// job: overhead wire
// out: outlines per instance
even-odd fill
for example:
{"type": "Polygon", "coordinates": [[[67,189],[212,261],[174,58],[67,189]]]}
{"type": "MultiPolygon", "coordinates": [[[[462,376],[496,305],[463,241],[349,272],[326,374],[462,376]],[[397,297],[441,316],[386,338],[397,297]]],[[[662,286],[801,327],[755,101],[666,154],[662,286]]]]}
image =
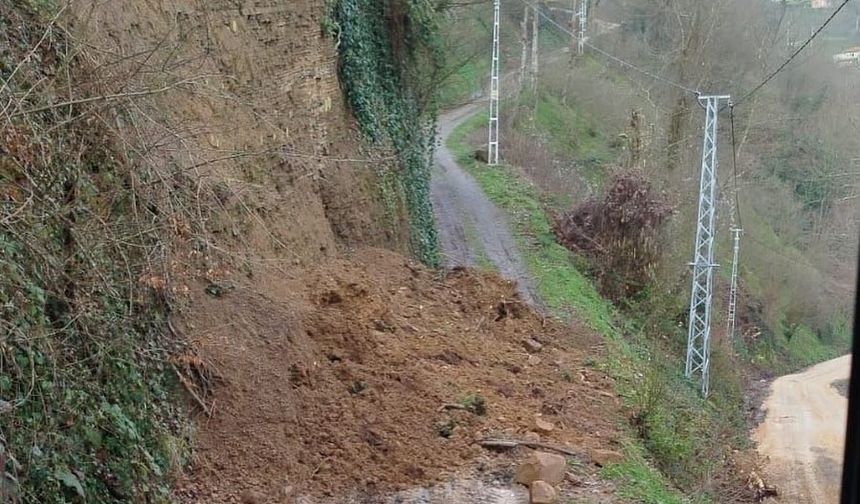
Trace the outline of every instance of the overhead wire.
{"type": "Polygon", "coordinates": [[[777,69],[772,72],[760,83],[734,103],[736,105],[742,103],[751,97],[765,86],[782,71],[802,52],[814,41],[817,37],[835,18],[847,5],[850,0],[844,0],[825,21],[798,49],[794,51],[787,60],[780,65],[777,69]]]}
{"type": "MultiPolygon", "coordinates": [[[[733,107],[748,99],[766,85],[805,49],[829,24],[847,4],[851,0],[843,0],[843,2],[811,36],[805,43],[792,54],[789,58],[752,90],[744,95],[738,100],[720,109],[721,110],[729,106],[733,107]]],[[[583,44],[599,54],[624,67],[632,69],[655,80],[659,81],[697,96],[702,94],[699,90],[689,87],[631,63],[604,50],[585,40],[583,44]]],[[[580,36],[568,29],[546,14],[540,7],[530,0],[518,0],[523,4],[532,8],[534,12],[560,31],[570,36],[576,41],[580,41],[580,36]]]]}
{"type": "MultiPolygon", "coordinates": [[[[817,38],[847,5],[851,0],[844,0],[798,49],[793,52],[789,58],[751,90],[734,102],[734,106],[741,104],[750,98],[759,91],[781,72],[817,38]]],[[[699,90],[684,85],[629,62],[606,51],[585,40],[583,44],[599,54],[620,65],[636,71],[651,78],[697,96],[702,95],[699,90]]],[[[530,7],[545,20],[559,30],[579,41],[580,37],[545,13],[540,7],[530,0],[518,0],[523,4],[530,7]]]]}
{"type": "MultiPolygon", "coordinates": [[[[594,45],[587,40],[583,40],[583,44],[592,50],[618,64],[636,71],[653,79],[664,83],[684,91],[685,92],[697,96],[701,94],[698,90],[689,87],[667,78],[622,59],[594,45]]],[[[572,37],[577,41],[582,40],[576,34],[559,23],[549,16],[537,5],[529,0],[519,0],[521,3],[530,7],[540,16],[556,28],[572,37]]]]}
{"type": "MultiPolygon", "coordinates": [[[[851,0],[844,0],[800,47],[792,53],[788,59],[767,76],[756,86],[737,100],[720,109],[729,108],[730,112],[734,196],[735,210],[739,227],[743,229],[743,220],[739,200],[737,145],[734,121],[734,110],[736,106],[748,100],[768,84],[806,49],[829,25],[851,0]]],[[[636,71],[648,77],[681,90],[697,97],[701,96],[701,92],[631,63],[604,50],[585,40],[583,44],[597,53],[622,66],[636,71]]],[[[545,13],[540,7],[530,0],[518,0],[523,4],[530,7],[541,17],[557,29],[578,41],[581,40],[579,36],[556,21],[545,13]]],[[[763,246],[764,244],[750,236],[754,241],[763,246]]]]}
{"type": "MultiPolygon", "coordinates": [[[[701,95],[700,91],[693,89],[661,76],[655,73],[637,66],[613,55],[585,41],[584,45],[613,61],[627,67],[635,70],[647,76],[675,87],[698,97],[701,95]]],[[[730,104],[731,110],[731,129],[733,161],[733,192],[735,211],[738,221],[739,227],[743,228],[743,221],[741,213],[738,192],[737,149],[735,137],[734,118],[734,104],[730,104]]],[[[572,37],[575,41],[580,39],[577,35],[563,26],[547,15],[537,6],[528,0],[520,0],[520,2],[532,8],[538,14],[556,28],[572,37]]]]}
{"type": "MultiPolygon", "coordinates": [[[[760,91],[804,51],[829,25],[851,0],[844,0],[819,27],[813,32],[809,38],[778,67],[764,78],[761,82],[739,99],[729,103],[731,128],[734,195],[734,205],[739,227],[744,230],[741,208],[739,201],[738,189],[737,154],[737,146],[734,123],[734,110],[737,105],[746,101],[760,91]]],[[[752,241],[769,250],[783,257],[791,259],[774,249],[767,246],[750,234],[746,233],[752,241]]]]}

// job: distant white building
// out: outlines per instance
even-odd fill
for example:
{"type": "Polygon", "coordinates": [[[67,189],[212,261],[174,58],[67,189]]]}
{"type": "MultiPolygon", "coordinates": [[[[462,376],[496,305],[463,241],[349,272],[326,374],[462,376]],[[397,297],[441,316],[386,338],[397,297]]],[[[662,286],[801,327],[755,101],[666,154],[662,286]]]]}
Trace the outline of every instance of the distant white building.
{"type": "Polygon", "coordinates": [[[845,66],[856,65],[860,66],[860,47],[853,47],[841,53],[839,53],[833,56],[833,62],[840,66],[845,66]]]}
{"type": "MultiPolygon", "coordinates": [[[[795,6],[809,5],[812,9],[819,9],[830,8],[834,6],[834,0],[788,0],[788,4],[795,6]]],[[[771,0],[772,2],[777,3],[781,3],[787,0],[771,0]]]]}

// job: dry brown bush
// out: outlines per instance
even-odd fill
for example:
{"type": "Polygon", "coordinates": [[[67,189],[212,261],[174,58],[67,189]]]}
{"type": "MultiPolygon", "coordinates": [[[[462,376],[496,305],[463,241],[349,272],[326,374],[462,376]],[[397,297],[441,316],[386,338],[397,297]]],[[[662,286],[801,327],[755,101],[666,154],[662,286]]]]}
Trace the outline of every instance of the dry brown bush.
{"type": "Polygon", "coordinates": [[[570,250],[583,253],[592,259],[597,279],[604,295],[615,301],[635,296],[647,286],[662,255],[663,248],[660,236],[664,223],[674,211],[665,194],[656,192],[639,171],[625,171],[614,176],[609,182],[602,196],[589,199],[556,219],[554,230],[560,242],[570,250]]]}

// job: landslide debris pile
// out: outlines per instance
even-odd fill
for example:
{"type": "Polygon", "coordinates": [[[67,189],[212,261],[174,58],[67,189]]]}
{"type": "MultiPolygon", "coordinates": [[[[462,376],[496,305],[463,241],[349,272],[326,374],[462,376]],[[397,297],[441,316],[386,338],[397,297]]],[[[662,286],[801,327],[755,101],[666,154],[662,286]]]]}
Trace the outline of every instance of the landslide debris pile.
{"type": "Polygon", "coordinates": [[[514,285],[494,275],[456,269],[444,275],[417,265],[395,253],[367,248],[350,260],[334,260],[314,270],[291,276],[272,288],[290,303],[281,304],[239,285],[227,293],[197,295],[198,308],[212,315],[204,327],[197,326],[196,359],[219,379],[206,401],[211,418],[201,411],[196,451],[187,478],[176,493],[187,502],[231,502],[243,495],[255,495],[263,501],[280,502],[286,492],[316,496],[365,495],[444,481],[453,476],[513,467],[513,458],[481,448],[473,442],[487,436],[518,438],[539,435],[542,441],[584,450],[609,446],[614,440],[618,405],[609,379],[586,364],[600,349],[598,339],[585,330],[576,330],[540,316],[518,300],[514,285]]]}

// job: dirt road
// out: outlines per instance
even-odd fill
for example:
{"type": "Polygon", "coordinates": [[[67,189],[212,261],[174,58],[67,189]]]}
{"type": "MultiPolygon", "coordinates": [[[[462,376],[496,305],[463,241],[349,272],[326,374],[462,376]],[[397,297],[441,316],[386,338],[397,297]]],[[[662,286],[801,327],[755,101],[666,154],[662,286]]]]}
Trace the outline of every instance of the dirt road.
{"type": "Polygon", "coordinates": [[[765,420],[755,431],[753,437],[757,443],[759,453],[768,458],[765,468],[769,481],[777,486],[779,491],[779,502],[795,504],[825,504],[838,502],[847,412],[847,399],[832,385],[849,377],[851,356],[847,355],[815,366],[801,373],[785,376],[774,381],[770,394],[763,406],[767,411],[765,420]]]}
{"type": "Polygon", "coordinates": [[[446,145],[447,139],[456,127],[486,107],[484,100],[462,106],[444,113],[439,119],[439,140],[436,153],[436,165],[432,174],[431,192],[442,250],[446,266],[476,266],[478,258],[484,258],[494,264],[500,274],[504,277],[517,282],[520,295],[533,306],[539,301],[533,284],[503,212],[494,205],[483,193],[477,182],[459,166],[454,155],[446,145]]]}

